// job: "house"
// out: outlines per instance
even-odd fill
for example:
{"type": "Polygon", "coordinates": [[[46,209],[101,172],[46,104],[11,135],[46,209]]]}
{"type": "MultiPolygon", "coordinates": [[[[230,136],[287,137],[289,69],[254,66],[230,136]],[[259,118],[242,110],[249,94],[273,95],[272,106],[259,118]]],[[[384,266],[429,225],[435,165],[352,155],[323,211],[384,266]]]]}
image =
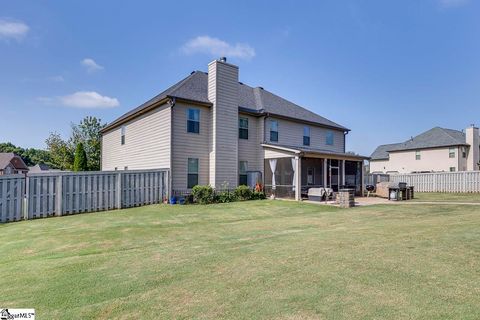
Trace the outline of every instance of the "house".
{"type": "Polygon", "coordinates": [[[56,172],[60,172],[63,170],[55,169],[51,169],[48,165],[41,163],[39,163],[34,166],[28,167],[29,171],[29,173],[49,173],[56,172]]]}
{"type": "Polygon", "coordinates": [[[300,199],[302,192],[312,186],[325,186],[337,189],[345,184],[361,191],[363,157],[345,152],[346,137],[349,129],[295,104],[260,87],[251,87],[239,81],[239,68],[222,58],[211,62],[208,66],[208,72],[194,71],[187,77],[143,104],[118,118],[102,130],[102,170],[144,169],[167,168],[171,172],[169,184],[172,191],[187,190],[198,184],[211,186],[215,188],[233,188],[240,184],[246,184],[249,175],[261,175],[267,193],[273,191],[278,195],[300,199]]]}
{"type": "Polygon", "coordinates": [[[401,173],[424,172],[463,171],[479,170],[480,150],[480,146],[479,129],[472,125],[464,131],[455,130],[436,127],[420,134],[402,143],[387,144],[378,146],[371,155],[370,164],[370,173],[401,173]]]}
{"type": "Polygon", "coordinates": [[[28,172],[28,168],[25,163],[21,157],[13,153],[0,153],[0,175],[19,174],[24,174],[28,172]]]}

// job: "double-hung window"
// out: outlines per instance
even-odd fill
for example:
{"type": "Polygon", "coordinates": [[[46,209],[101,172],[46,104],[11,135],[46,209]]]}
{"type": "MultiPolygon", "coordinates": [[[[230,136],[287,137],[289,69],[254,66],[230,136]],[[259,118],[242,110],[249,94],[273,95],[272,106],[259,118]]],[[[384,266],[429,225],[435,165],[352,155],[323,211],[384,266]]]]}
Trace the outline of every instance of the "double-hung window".
{"type": "Polygon", "coordinates": [[[199,163],[198,158],[188,158],[188,175],[187,188],[192,188],[197,185],[198,185],[198,181],[199,163]]]}
{"type": "Polygon", "coordinates": [[[303,129],[303,145],[306,146],[310,146],[310,127],[306,126],[303,129]]]}
{"type": "Polygon", "coordinates": [[[198,109],[188,109],[187,112],[187,132],[192,133],[196,133],[198,134],[200,130],[200,110],[198,109]]]}
{"type": "Polygon", "coordinates": [[[248,118],[244,118],[240,117],[239,120],[239,138],[242,139],[248,139],[248,118]]]}
{"type": "Polygon", "coordinates": [[[274,120],[270,120],[270,141],[274,142],[278,142],[278,121],[274,120]]]}
{"type": "Polygon", "coordinates": [[[122,126],[121,129],[121,145],[124,145],[125,143],[125,142],[126,126],[122,126]]]}
{"type": "Polygon", "coordinates": [[[462,150],[462,158],[466,158],[467,157],[467,153],[466,148],[464,145],[461,150],[462,150]]]}
{"type": "Polygon", "coordinates": [[[455,149],[454,147],[450,147],[449,150],[449,158],[455,158],[455,149]]]}
{"type": "Polygon", "coordinates": [[[415,160],[421,160],[421,155],[419,150],[415,151],[415,160]]]}
{"type": "Polygon", "coordinates": [[[326,145],[328,145],[333,146],[334,142],[334,135],[332,131],[327,131],[326,136],[326,145]]]}
{"type": "Polygon", "coordinates": [[[246,161],[239,161],[239,185],[247,185],[247,178],[248,162],[246,161]]]}

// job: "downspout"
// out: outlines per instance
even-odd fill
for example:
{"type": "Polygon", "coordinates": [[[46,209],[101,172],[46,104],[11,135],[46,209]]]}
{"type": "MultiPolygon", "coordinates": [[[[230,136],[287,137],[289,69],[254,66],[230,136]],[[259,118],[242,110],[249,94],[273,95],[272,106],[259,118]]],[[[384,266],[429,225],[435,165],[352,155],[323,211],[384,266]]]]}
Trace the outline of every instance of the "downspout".
{"type": "Polygon", "coordinates": [[[344,146],[343,151],[343,153],[346,153],[346,136],[348,133],[348,131],[344,131],[344,143],[343,148],[344,146]]]}
{"type": "Polygon", "coordinates": [[[168,101],[168,105],[170,106],[170,162],[168,174],[168,185],[166,194],[166,198],[169,199],[173,194],[172,185],[173,187],[173,176],[172,172],[173,154],[173,110],[172,110],[176,103],[176,99],[175,97],[171,97],[168,101]]]}

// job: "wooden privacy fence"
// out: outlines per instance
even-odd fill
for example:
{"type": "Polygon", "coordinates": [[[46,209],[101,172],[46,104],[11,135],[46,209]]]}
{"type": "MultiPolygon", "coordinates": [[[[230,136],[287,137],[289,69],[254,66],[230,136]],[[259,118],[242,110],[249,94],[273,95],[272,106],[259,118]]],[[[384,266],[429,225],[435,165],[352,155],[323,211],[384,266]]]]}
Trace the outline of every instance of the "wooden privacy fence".
{"type": "Polygon", "coordinates": [[[390,175],[390,181],[395,182],[405,182],[409,185],[414,186],[416,192],[439,192],[462,193],[467,193],[480,192],[480,171],[464,171],[462,172],[447,172],[429,173],[407,174],[398,174],[390,175]]]}
{"type": "Polygon", "coordinates": [[[25,177],[21,175],[0,176],[0,222],[18,221],[24,219],[40,218],[124,208],[160,203],[168,196],[168,170],[136,170],[134,171],[83,172],[65,172],[30,174],[25,177]]]}

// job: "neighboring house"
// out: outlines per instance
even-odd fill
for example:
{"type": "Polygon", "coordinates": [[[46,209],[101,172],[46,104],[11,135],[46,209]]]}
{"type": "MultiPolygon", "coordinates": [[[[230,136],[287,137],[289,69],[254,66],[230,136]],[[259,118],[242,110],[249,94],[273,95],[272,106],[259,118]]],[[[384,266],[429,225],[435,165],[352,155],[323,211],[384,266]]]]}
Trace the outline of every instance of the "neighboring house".
{"type": "Polygon", "coordinates": [[[326,186],[338,189],[342,184],[361,189],[363,157],[345,152],[345,137],[349,129],[284,99],[260,87],[251,87],[238,81],[239,68],[223,59],[212,61],[208,66],[208,72],[194,71],[187,77],[150,100],[112,122],[102,132],[102,170],[113,170],[166,168],[171,170],[170,186],[174,191],[189,189],[198,184],[221,188],[233,188],[240,184],[246,184],[251,172],[260,172],[267,191],[275,189],[277,194],[300,198],[300,191],[312,186],[326,186]]]}
{"type": "Polygon", "coordinates": [[[23,174],[28,172],[28,168],[25,163],[21,157],[13,153],[0,153],[0,175],[19,174],[23,174]]]}
{"type": "Polygon", "coordinates": [[[479,129],[472,125],[464,131],[461,131],[436,127],[429,130],[402,143],[381,145],[372,153],[370,161],[370,173],[401,173],[424,172],[463,171],[479,170],[480,150],[480,144],[479,129]]]}
{"type": "Polygon", "coordinates": [[[41,163],[37,164],[35,166],[29,167],[29,173],[49,173],[56,172],[60,172],[63,170],[55,169],[51,169],[48,165],[41,163]]]}

